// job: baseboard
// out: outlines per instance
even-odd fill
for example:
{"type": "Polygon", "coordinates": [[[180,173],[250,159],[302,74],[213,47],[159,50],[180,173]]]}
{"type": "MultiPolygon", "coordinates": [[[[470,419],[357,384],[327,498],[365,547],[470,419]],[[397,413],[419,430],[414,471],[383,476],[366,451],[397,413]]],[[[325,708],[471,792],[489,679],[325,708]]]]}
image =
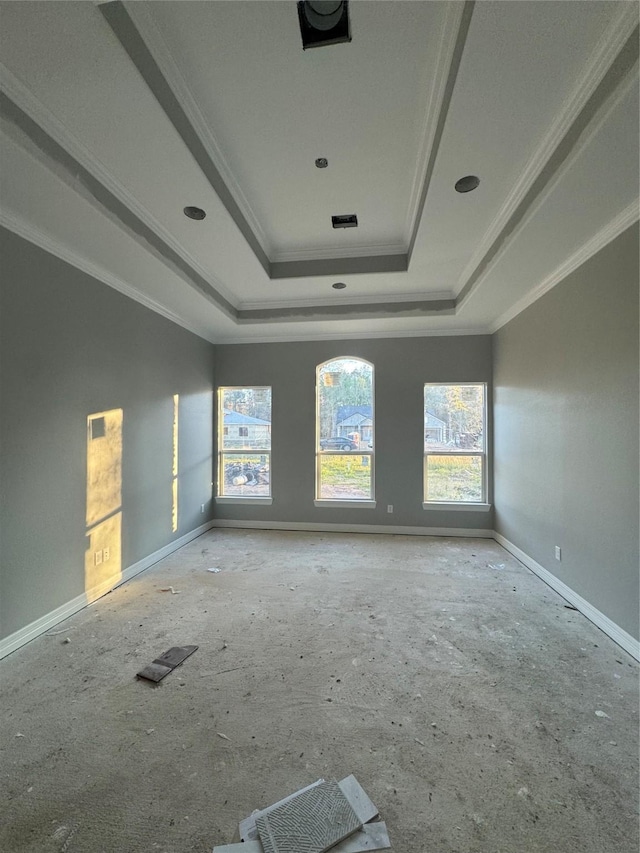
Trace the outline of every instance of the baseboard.
{"type": "Polygon", "coordinates": [[[562,581],[503,536],[496,532],[494,536],[495,540],[555,591],[576,608],[587,618],[623,649],[640,662],[640,643],[604,614],[577,593],[562,581]]]}
{"type": "Polygon", "coordinates": [[[0,641],[0,660],[84,608],[112,590],[124,583],[207,531],[214,525],[210,520],[125,569],[122,573],[109,581],[103,582],[97,587],[81,594],[0,641]]]}
{"type": "Polygon", "coordinates": [[[297,531],[306,532],[324,532],[410,535],[453,537],[494,538],[493,530],[487,529],[453,528],[444,528],[413,526],[402,526],[363,524],[335,524],[320,522],[287,522],[215,519],[212,526],[216,528],[230,528],[297,531]]]}

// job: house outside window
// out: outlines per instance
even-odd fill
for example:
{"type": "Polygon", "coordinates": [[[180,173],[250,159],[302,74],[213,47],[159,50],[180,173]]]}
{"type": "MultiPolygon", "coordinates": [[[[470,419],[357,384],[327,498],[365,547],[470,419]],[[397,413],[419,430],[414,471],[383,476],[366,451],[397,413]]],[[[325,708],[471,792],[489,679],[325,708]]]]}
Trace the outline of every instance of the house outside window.
{"type": "Polygon", "coordinates": [[[217,498],[271,498],[271,387],[224,387],[218,389],[218,479],[217,498]]]}
{"type": "Polygon", "coordinates": [[[318,365],[316,372],[317,425],[316,430],[316,505],[355,504],[359,506],[374,506],[374,366],[360,358],[340,357],[318,365]]]}
{"type": "Polygon", "coordinates": [[[431,504],[483,504],[487,501],[486,448],[486,385],[482,383],[467,383],[463,384],[426,384],[424,388],[424,506],[431,504]]]}

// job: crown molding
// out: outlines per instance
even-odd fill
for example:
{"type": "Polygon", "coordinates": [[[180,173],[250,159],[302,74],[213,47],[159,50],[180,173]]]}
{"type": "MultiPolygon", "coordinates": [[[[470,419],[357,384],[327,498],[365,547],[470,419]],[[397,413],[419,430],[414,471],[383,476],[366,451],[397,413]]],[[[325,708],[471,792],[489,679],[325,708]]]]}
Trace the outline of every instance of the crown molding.
{"type": "Polygon", "coordinates": [[[445,15],[438,46],[435,68],[435,73],[429,73],[423,81],[423,91],[428,92],[423,111],[424,117],[418,141],[418,152],[415,169],[410,191],[404,228],[405,241],[408,247],[418,225],[418,219],[421,213],[420,203],[437,130],[439,116],[442,109],[449,76],[464,10],[464,3],[446,3],[445,8],[445,15]]]}
{"type": "Polygon", "coordinates": [[[490,334],[494,333],[540,298],[616,238],[640,218],[640,198],[636,200],[626,208],[599,231],[577,251],[567,259],[532,290],[497,319],[488,329],[490,334]]]}
{"type": "Polygon", "coordinates": [[[406,255],[408,249],[406,245],[398,243],[392,244],[385,244],[379,243],[374,245],[338,248],[314,249],[295,251],[276,252],[271,259],[272,263],[285,263],[290,262],[350,258],[360,258],[364,257],[371,258],[378,256],[399,255],[406,255]]]}
{"type": "Polygon", "coordinates": [[[426,301],[453,300],[453,294],[448,291],[438,291],[440,292],[394,294],[392,299],[388,293],[375,296],[369,296],[365,295],[348,297],[333,296],[315,299],[298,299],[271,301],[267,300],[241,303],[238,308],[239,312],[269,309],[311,308],[338,305],[342,306],[351,305],[364,305],[426,301]]]}
{"type": "MultiPolygon", "coordinates": [[[[496,265],[549,198],[559,183],[570,170],[609,119],[611,114],[628,95],[637,82],[637,69],[633,72],[629,73],[614,92],[596,112],[568,155],[530,206],[522,218],[511,231],[504,243],[492,258],[475,282],[472,288],[456,301],[456,306],[459,310],[470,299],[477,295],[481,285],[490,275],[496,265]]],[[[602,230],[606,232],[609,226],[605,225],[602,230]]]]}
{"type": "Polygon", "coordinates": [[[477,328],[459,328],[432,330],[405,330],[371,331],[356,333],[352,331],[343,333],[308,333],[303,335],[285,336],[278,335],[227,339],[218,337],[215,341],[216,345],[257,344],[317,341],[332,341],[349,340],[436,337],[482,336],[491,334],[485,326],[477,328]]]}
{"type": "Polygon", "coordinates": [[[156,62],[162,74],[181,106],[206,150],[207,154],[217,169],[266,255],[271,258],[271,247],[265,231],[233,173],[214,134],[197,102],[166,41],[146,4],[134,2],[125,2],[123,4],[156,62]]]}
{"type": "Polygon", "coordinates": [[[0,208],[0,225],[13,233],[99,281],[201,338],[215,344],[214,338],[205,335],[191,325],[187,321],[144,293],[138,290],[103,267],[94,263],[35,226],[13,213],[0,208]]]}
{"type": "MultiPolygon", "coordinates": [[[[142,222],[155,233],[157,237],[217,291],[223,298],[235,308],[238,298],[229,291],[219,279],[203,268],[133,194],[117,180],[102,162],[34,95],[32,91],[7,68],[4,64],[0,61],[0,87],[15,105],[21,110],[83,167],[109,192],[124,205],[142,222]]],[[[114,220],[122,227],[120,220],[114,220]]]]}
{"type": "Polygon", "coordinates": [[[500,235],[555,151],[606,74],[638,23],[637,3],[626,3],[617,17],[605,32],[580,77],[577,85],[565,101],[500,208],[461,275],[457,287],[457,293],[461,292],[472,275],[500,235]]]}

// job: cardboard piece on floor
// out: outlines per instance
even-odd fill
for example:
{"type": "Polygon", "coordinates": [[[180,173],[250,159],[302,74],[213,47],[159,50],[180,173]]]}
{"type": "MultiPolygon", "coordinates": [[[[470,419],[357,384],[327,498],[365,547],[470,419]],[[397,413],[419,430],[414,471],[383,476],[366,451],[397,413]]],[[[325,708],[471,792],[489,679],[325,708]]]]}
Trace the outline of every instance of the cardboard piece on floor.
{"type": "Polygon", "coordinates": [[[310,785],[284,798],[276,803],[261,810],[256,810],[249,816],[241,821],[239,825],[239,834],[242,841],[245,842],[258,839],[258,833],[256,823],[256,818],[267,814],[276,808],[288,802],[296,797],[300,794],[318,786],[324,782],[324,779],[320,779],[310,785]]]}
{"type": "Polygon", "coordinates": [[[173,647],[156,659],[149,665],[137,673],[137,677],[146,680],[157,683],[185,660],[199,648],[195,644],[181,647],[173,647]]]}
{"type": "Polygon", "coordinates": [[[288,853],[295,850],[303,850],[307,853],[323,853],[354,833],[363,825],[336,781],[327,781],[301,794],[266,814],[256,818],[256,823],[260,839],[265,853],[288,853]]]}
{"type": "Polygon", "coordinates": [[[243,843],[236,843],[227,845],[217,846],[213,847],[213,853],[263,853],[263,848],[259,841],[250,841],[243,843]]]}
{"type": "Polygon", "coordinates": [[[378,814],[378,810],[357,780],[353,774],[338,782],[340,788],[360,820],[363,825],[374,819],[378,814]]]}

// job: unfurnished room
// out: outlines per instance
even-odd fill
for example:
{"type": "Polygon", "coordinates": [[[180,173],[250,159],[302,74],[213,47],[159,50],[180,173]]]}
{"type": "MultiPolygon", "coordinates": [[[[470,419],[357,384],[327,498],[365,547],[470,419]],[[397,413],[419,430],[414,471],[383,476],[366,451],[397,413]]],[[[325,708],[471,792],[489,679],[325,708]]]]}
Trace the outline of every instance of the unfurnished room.
{"type": "Polygon", "coordinates": [[[638,853],[639,827],[640,496],[639,3],[621,0],[0,0],[0,850],[7,853],[297,853],[638,853]]]}

